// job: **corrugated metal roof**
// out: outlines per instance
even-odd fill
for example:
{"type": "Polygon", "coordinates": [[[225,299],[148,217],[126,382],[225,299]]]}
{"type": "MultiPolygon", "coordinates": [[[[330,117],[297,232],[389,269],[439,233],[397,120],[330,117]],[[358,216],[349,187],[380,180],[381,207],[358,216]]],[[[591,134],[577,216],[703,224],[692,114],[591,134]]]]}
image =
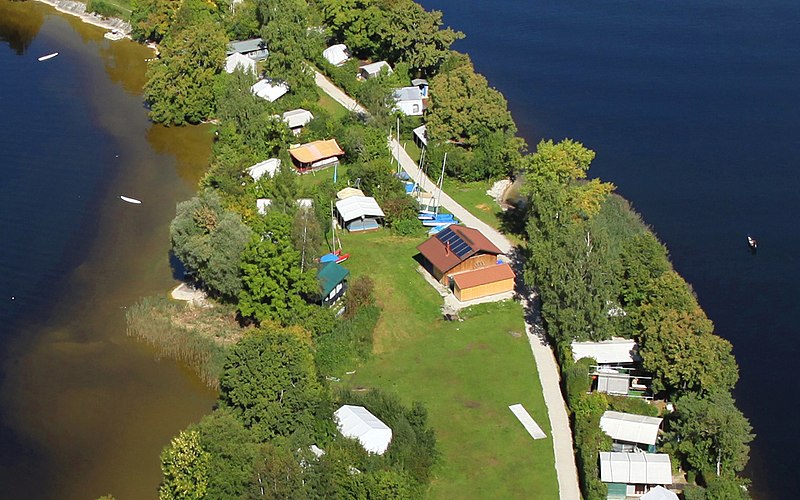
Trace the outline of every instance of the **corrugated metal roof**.
{"type": "Polygon", "coordinates": [[[669,455],[663,454],[607,452],[600,452],[601,481],[611,483],[640,484],[649,484],[654,485],[672,484],[671,464],[669,455]]]}
{"type": "Polygon", "coordinates": [[[369,217],[383,218],[385,215],[375,199],[373,197],[359,196],[351,196],[344,199],[337,201],[335,205],[338,212],[345,223],[354,220],[369,217]]]}
{"type": "Polygon", "coordinates": [[[302,127],[308,124],[314,117],[310,111],[303,109],[295,109],[283,113],[282,118],[289,128],[293,128],[302,127]]]}
{"type": "Polygon", "coordinates": [[[233,41],[228,44],[227,51],[229,55],[235,52],[244,53],[267,49],[262,38],[255,38],[242,41],[233,41]]]}
{"type": "Polygon", "coordinates": [[[638,353],[638,346],[634,340],[617,338],[605,341],[595,342],[578,342],[574,341],[571,345],[574,359],[576,361],[583,358],[593,358],[600,364],[632,363],[640,360],[638,353]]]}
{"type": "Polygon", "coordinates": [[[659,418],[625,413],[613,411],[606,411],[602,416],[600,422],[600,428],[614,440],[635,443],[654,445],[656,442],[659,429],[663,419],[659,418]]]}
{"type": "Polygon", "coordinates": [[[357,439],[368,452],[382,454],[387,450],[392,438],[392,431],[388,426],[362,406],[344,405],[333,413],[339,430],[345,437],[357,439]]]}
{"type": "Polygon", "coordinates": [[[411,86],[413,87],[404,87],[399,89],[395,89],[393,94],[395,101],[405,101],[422,100],[423,96],[421,90],[417,87],[411,86]]]}
{"type": "Polygon", "coordinates": [[[247,173],[256,181],[260,179],[264,174],[268,174],[271,178],[279,169],[281,164],[281,160],[277,158],[271,158],[256,164],[246,169],[247,173]]]}

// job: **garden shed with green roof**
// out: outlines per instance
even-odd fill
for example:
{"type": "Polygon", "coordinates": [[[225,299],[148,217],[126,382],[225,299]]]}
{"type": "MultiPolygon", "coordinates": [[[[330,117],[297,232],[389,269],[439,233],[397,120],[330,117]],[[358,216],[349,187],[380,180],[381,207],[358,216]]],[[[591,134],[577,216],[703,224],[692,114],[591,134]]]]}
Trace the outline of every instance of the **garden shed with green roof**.
{"type": "Polygon", "coordinates": [[[347,286],[346,282],[350,271],[335,262],[329,262],[323,264],[319,269],[317,273],[317,278],[320,284],[321,289],[322,305],[327,306],[334,304],[337,301],[345,294],[347,286]]]}

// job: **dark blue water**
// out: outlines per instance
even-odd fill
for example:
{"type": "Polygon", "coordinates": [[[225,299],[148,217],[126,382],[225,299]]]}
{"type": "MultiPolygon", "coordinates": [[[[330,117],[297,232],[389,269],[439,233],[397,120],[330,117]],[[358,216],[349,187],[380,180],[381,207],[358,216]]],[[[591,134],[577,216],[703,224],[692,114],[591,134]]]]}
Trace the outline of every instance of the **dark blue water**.
{"type": "Polygon", "coordinates": [[[657,2],[493,1],[422,0],[425,7],[444,11],[445,22],[468,35],[455,47],[471,55],[477,69],[506,96],[519,127],[533,149],[540,138],[576,138],[598,153],[591,173],[618,185],[618,191],[630,200],[669,248],[676,269],[692,284],[718,332],[733,343],[741,374],[735,397],[757,432],[748,473],[759,498],[795,498],[800,484],[794,452],[800,444],[800,432],[795,414],[800,387],[795,381],[798,331],[800,265],[795,253],[800,244],[796,225],[800,203],[797,187],[800,147],[796,131],[800,118],[800,2],[778,1],[751,2],[719,0],[657,2]],[[747,252],[745,237],[750,232],[760,241],[757,257],[747,252]]]}

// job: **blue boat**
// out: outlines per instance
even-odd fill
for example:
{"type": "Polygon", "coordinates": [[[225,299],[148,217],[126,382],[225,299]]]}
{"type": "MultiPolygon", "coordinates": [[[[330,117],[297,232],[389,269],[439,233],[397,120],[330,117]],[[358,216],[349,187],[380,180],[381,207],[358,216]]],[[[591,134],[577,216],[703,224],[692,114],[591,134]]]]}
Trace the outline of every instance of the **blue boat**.
{"type": "Polygon", "coordinates": [[[435,226],[450,225],[458,222],[455,218],[453,214],[436,214],[433,219],[423,220],[422,225],[428,227],[435,226]]]}

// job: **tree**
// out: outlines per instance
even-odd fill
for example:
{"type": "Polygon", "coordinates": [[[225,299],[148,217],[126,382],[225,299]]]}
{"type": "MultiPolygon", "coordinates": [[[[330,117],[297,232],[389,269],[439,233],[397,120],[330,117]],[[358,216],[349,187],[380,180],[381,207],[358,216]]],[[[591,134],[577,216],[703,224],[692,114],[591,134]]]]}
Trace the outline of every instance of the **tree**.
{"type": "Polygon", "coordinates": [[[150,40],[159,42],[164,38],[175,21],[183,0],[133,0],[132,5],[131,23],[133,38],[139,41],[150,40]]]}
{"type": "Polygon", "coordinates": [[[253,487],[255,474],[254,467],[258,453],[258,446],[252,434],[234,414],[229,408],[218,408],[200,421],[196,428],[200,435],[201,446],[210,453],[207,498],[221,499],[240,499],[253,487]]]}
{"type": "Polygon", "coordinates": [[[699,306],[690,312],[682,312],[671,309],[655,314],[648,314],[647,309],[652,306],[643,306],[643,314],[647,317],[640,335],[640,354],[643,360],[643,368],[654,375],[653,387],[657,390],[684,391],[723,391],[730,390],[738,379],[738,368],[731,351],[733,347],[727,340],[712,334],[713,325],[699,306]]]}
{"type": "Polygon", "coordinates": [[[159,489],[159,499],[164,500],[185,500],[205,498],[207,490],[210,454],[204,450],[200,444],[200,437],[198,431],[182,431],[161,454],[161,467],[164,478],[159,489]]]}
{"type": "Polygon", "coordinates": [[[294,247],[300,254],[300,262],[301,272],[314,267],[316,260],[321,253],[323,241],[323,234],[317,218],[312,208],[308,207],[302,207],[297,210],[293,221],[292,234],[292,240],[294,247]]]}
{"type": "Polygon", "coordinates": [[[314,414],[323,397],[323,389],[319,383],[313,357],[309,344],[310,340],[301,336],[297,330],[286,330],[269,324],[249,333],[231,349],[224,366],[220,382],[220,398],[222,405],[230,409],[243,424],[254,433],[256,440],[264,442],[276,436],[288,436],[302,429],[311,429],[314,425],[314,414]]]}
{"type": "Polygon", "coordinates": [[[475,72],[472,64],[465,64],[457,67],[450,71],[436,75],[431,81],[431,87],[435,89],[431,98],[432,103],[426,122],[429,140],[442,143],[450,141],[472,148],[479,145],[481,137],[498,131],[505,137],[513,137],[516,133],[516,127],[507,106],[507,102],[501,93],[489,87],[486,78],[475,72]]]}
{"type": "Polygon", "coordinates": [[[270,443],[265,443],[260,447],[254,471],[255,479],[252,491],[252,497],[279,500],[306,499],[302,475],[303,471],[300,464],[290,451],[283,447],[276,446],[270,443]]]}
{"type": "Polygon", "coordinates": [[[239,294],[239,310],[242,316],[260,322],[271,320],[284,325],[292,324],[295,318],[304,314],[308,305],[305,299],[315,295],[318,288],[314,268],[301,269],[301,255],[293,246],[290,238],[291,226],[291,218],[287,215],[272,209],[263,218],[255,236],[242,254],[241,267],[243,287],[239,294]]]}
{"type": "Polygon", "coordinates": [[[311,72],[307,66],[305,61],[311,57],[315,47],[313,32],[308,30],[308,3],[303,0],[258,0],[258,13],[262,23],[261,36],[270,52],[269,56],[265,61],[265,70],[267,75],[272,78],[285,81],[295,93],[304,89],[313,88],[314,84],[311,72]]]}
{"type": "Polygon", "coordinates": [[[706,473],[711,476],[731,475],[742,470],[748,462],[749,444],[753,439],[752,428],[742,413],[736,408],[735,402],[728,391],[715,391],[705,395],[690,392],[675,401],[675,413],[669,418],[668,443],[665,448],[694,469],[706,473]]]}
{"type": "Polygon", "coordinates": [[[161,47],[161,57],[150,63],[147,73],[147,81],[144,88],[144,96],[150,107],[150,116],[154,121],[168,125],[180,125],[184,123],[198,123],[212,115],[215,110],[213,87],[215,75],[220,73],[225,57],[226,38],[208,12],[200,9],[192,11],[189,1],[180,11],[177,24],[169,33],[161,47]]]}
{"type": "Polygon", "coordinates": [[[192,199],[178,204],[177,213],[170,226],[170,234],[173,251],[190,273],[195,276],[213,292],[225,298],[236,297],[242,286],[240,270],[241,255],[251,237],[251,230],[242,223],[238,215],[224,209],[218,195],[210,190],[205,190],[192,199]]]}

